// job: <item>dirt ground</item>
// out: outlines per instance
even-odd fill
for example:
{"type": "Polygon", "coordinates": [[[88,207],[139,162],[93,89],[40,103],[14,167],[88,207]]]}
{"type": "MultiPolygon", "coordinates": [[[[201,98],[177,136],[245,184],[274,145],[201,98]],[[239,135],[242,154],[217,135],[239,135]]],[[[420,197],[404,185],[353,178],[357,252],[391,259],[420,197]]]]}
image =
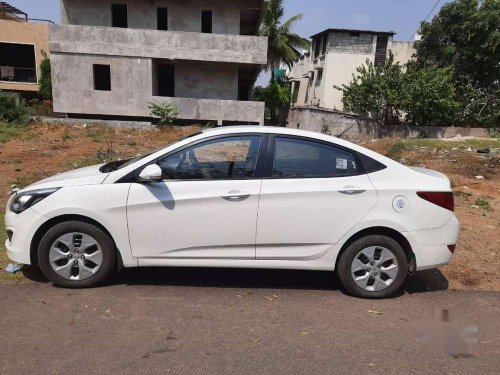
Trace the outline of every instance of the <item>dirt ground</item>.
{"type": "MultiPolygon", "coordinates": [[[[500,275],[498,271],[500,264],[500,174],[500,138],[483,140],[473,139],[446,141],[414,139],[410,140],[386,139],[362,143],[362,145],[409,165],[422,166],[445,173],[450,179],[455,193],[456,213],[462,225],[461,237],[452,262],[441,270],[448,282],[448,288],[452,290],[491,290],[500,291],[500,275]],[[477,153],[485,148],[489,149],[489,153],[477,153]]],[[[172,128],[160,131],[113,129],[97,126],[76,126],[46,125],[35,124],[22,133],[2,139],[0,145],[0,205],[5,206],[12,185],[23,186],[59,172],[115,159],[134,156],[154,149],[197,131],[195,127],[172,128]]],[[[4,269],[8,261],[3,248],[5,232],[3,228],[3,211],[0,215],[0,269],[4,269]]],[[[0,282],[24,281],[21,273],[13,275],[0,271],[0,282]]]]}

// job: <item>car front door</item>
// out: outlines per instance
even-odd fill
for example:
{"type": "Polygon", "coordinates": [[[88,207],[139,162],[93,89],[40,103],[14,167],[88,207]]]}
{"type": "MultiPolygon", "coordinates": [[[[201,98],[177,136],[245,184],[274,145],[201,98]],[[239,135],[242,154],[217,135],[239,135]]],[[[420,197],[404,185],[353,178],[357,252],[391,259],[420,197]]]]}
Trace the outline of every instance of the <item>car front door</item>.
{"type": "Polygon", "coordinates": [[[132,183],[127,204],[128,227],[133,256],[139,258],[222,258],[255,259],[255,243],[257,212],[261,181],[256,175],[259,152],[263,136],[256,134],[245,134],[230,136],[221,136],[201,141],[174,152],[157,161],[163,173],[162,182],[146,183],[132,183]]]}
{"type": "Polygon", "coordinates": [[[355,153],[332,144],[301,137],[271,136],[269,140],[267,179],[263,180],[258,214],[256,259],[315,259],[322,255],[337,242],[365,216],[376,204],[377,194],[367,175],[361,173],[355,153]]]}

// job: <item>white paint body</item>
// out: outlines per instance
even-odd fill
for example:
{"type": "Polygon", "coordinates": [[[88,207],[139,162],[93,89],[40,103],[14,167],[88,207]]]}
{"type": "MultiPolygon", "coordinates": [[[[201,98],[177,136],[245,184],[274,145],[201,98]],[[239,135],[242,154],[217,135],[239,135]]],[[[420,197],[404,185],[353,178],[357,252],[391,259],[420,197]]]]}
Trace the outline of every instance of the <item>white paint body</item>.
{"type": "Polygon", "coordinates": [[[458,243],[459,224],[453,212],[433,204],[417,196],[416,191],[451,192],[449,178],[437,172],[404,166],[374,152],[346,141],[322,134],[282,128],[246,127],[226,127],[208,131],[164,148],[122,169],[108,173],[101,173],[98,165],[60,174],[33,184],[22,191],[56,187],[61,189],[19,214],[6,210],[6,227],[13,232],[12,241],[6,240],[7,255],[14,261],[25,264],[31,264],[30,248],[36,231],[49,220],[65,215],[83,216],[97,222],[108,231],[115,243],[125,267],[156,266],[267,268],[334,270],[338,254],[344,244],[356,233],[372,227],[385,227],[399,232],[407,239],[415,256],[417,270],[437,267],[448,263],[452,255],[447,246],[458,243]],[[349,177],[297,179],[277,179],[166,181],[154,183],[118,182],[123,177],[163,155],[194,142],[213,136],[236,135],[241,133],[282,134],[324,141],[356,151],[384,164],[388,167],[377,172],[349,177]],[[354,186],[365,191],[361,195],[340,195],[339,190],[354,186]],[[223,198],[244,193],[247,199],[232,201],[223,198]],[[402,210],[397,207],[400,196],[405,197],[402,210]]]}

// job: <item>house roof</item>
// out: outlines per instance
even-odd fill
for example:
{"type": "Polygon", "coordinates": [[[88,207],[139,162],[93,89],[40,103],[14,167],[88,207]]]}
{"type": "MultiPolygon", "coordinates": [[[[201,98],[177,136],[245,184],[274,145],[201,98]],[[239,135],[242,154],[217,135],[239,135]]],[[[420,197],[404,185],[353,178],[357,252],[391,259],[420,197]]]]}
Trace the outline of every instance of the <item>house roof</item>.
{"type": "Polygon", "coordinates": [[[367,34],[388,35],[393,35],[397,34],[393,31],[385,31],[365,30],[353,29],[333,28],[329,28],[327,29],[322,31],[311,36],[310,38],[313,38],[319,35],[327,32],[342,33],[361,33],[367,34]]]}
{"type": "Polygon", "coordinates": [[[28,15],[24,12],[6,2],[2,1],[0,3],[0,12],[4,17],[5,18],[7,14],[12,16],[15,18],[19,18],[19,16],[21,16],[27,20],[28,15]]]}

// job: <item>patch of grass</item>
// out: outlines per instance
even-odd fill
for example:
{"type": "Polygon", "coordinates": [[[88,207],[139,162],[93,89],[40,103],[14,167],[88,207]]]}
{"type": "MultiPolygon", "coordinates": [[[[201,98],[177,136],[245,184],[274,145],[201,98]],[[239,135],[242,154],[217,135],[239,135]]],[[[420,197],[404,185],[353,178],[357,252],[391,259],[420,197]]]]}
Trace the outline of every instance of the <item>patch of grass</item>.
{"type": "Polygon", "coordinates": [[[487,211],[491,211],[493,210],[491,206],[489,201],[486,198],[482,197],[478,197],[474,203],[474,205],[475,205],[487,211]]]}
{"type": "Polygon", "coordinates": [[[113,142],[115,135],[115,131],[112,127],[101,125],[94,125],[92,126],[88,126],[86,130],[86,136],[91,139],[95,142],[99,143],[104,142],[108,143],[113,142]]]}
{"type": "Polygon", "coordinates": [[[470,196],[474,195],[473,194],[469,192],[465,191],[458,191],[458,190],[453,192],[455,197],[460,198],[462,198],[468,200],[470,196]]]}
{"type": "Polygon", "coordinates": [[[1,122],[0,123],[0,143],[4,143],[9,142],[9,141],[15,139],[23,137],[23,133],[27,132],[28,128],[27,126],[19,125],[13,125],[1,122]]]}
{"type": "Polygon", "coordinates": [[[400,161],[408,147],[408,143],[405,141],[398,141],[390,146],[386,154],[386,156],[396,161],[400,161]]]}
{"type": "Polygon", "coordinates": [[[99,163],[97,159],[94,157],[89,156],[85,156],[74,160],[69,161],[67,164],[70,169],[76,169],[85,167],[97,164],[99,163]]]}
{"type": "Polygon", "coordinates": [[[23,176],[16,176],[10,183],[11,185],[15,185],[17,187],[22,188],[30,184],[27,178],[23,176]]]}
{"type": "Polygon", "coordinates": [[[72,139],[72,138],[69,132],[67,130],[65,131],[61,134],[61,139],[63,143],[72,139]]]}
{"type": "Polygon", "coordinates": [[[407,144],[409,148],[413,148],[426,147],[432,149],[432,148],[440,150],[449,150],[453,148],[459,148],[464,149],[470,147],[474,150],[484,148],[491,148],[500,147],[500,139],[496,138],[484,139],[474,139],[451,141],[446,141],[435,139],[419,139],[413,138],[407,140],[407,144]]]}
{"type": "Polygon", "coordinates": [[[7,256],[5,247],[6,235],[6,231],[4,217],[4,213],[0,211],[0,283],[11,281],[17,281],[26,280],[21,272],[17,272],[16,274],[12,274],[4,271],[8,263],[12,262],[7,256]]]}

